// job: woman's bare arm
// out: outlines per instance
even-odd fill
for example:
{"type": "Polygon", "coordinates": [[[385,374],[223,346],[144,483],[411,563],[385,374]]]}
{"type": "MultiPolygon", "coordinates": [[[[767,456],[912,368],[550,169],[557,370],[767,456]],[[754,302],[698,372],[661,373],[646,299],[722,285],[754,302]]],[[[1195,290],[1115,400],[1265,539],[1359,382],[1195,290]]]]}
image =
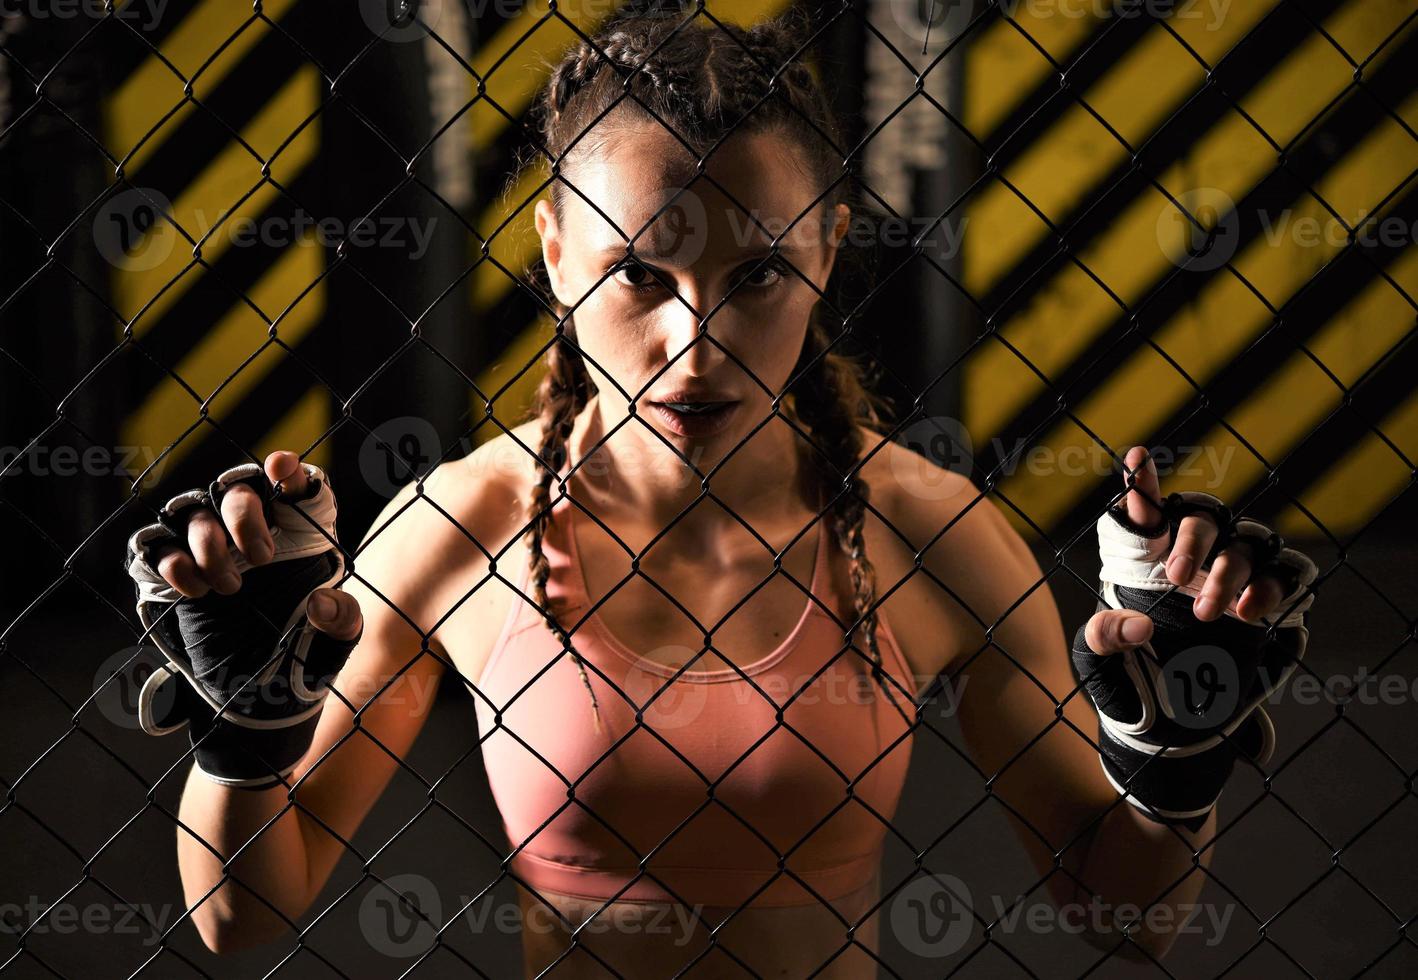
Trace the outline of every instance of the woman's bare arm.
{"type": "MultiPolygon", "coordinates": [[[[1119,929],[1093,930],[1099,920],[1107,926],[1112,916],[1090,912],[1068,927],[1086,929],[1083,936],[1132,960],[1165,954],[1201,890],[1212,849],[1193,852],[1214,834],[1215,815],[1196,833],[1155,824],[1121,799],[1101,770],[1097,751],[1085,738],[1096,734],[1097,716],[1073,676],[1064,625],[1038,562],[995,504],[964,477],[938,470],[931,478],[959,483],[957,493],[895,493],[898,528],[921,547],[949,524],[950,528],[923,556],[923,565],[958,596],[968,609],[940,593],[958,625],[956,641],[939,655],[946,678],[967,693],[958,704],[962,733],[974,762],[992,782],[992,793],[1020,815],[1008,818],[1055,904],[1062,911],[1079,912],[1078,906],[1155,908],[1150,918],[1130,933],[1143,954],[1126,941],[1119,929]]],[[[899,467],[897,474],[917,472],[913,467],[899,467]]]]}
{"type": "MultiPolygon", "coordinates": [[[[264,942],[288,932],[320,892],[349,841],[388,783],[427,719],[444,666],[436,647],[422,638],[439,614],[428,608],[428,570],[436,561],[431,541],[455,532],[430,504],[417,499],[410,483],[386,506],[355,555],[353,574],[342,588],[340,616],[351,637],[363,612],[363,636],[332,684],[311,747],[285,786],[255,791],[224,787],[194,770],[189,776],[179,811],[178,858],[186,902],[206,946],[220,953],[264,942]]],[[[425,494],[435,480],[425,481],[425,494]]]]}

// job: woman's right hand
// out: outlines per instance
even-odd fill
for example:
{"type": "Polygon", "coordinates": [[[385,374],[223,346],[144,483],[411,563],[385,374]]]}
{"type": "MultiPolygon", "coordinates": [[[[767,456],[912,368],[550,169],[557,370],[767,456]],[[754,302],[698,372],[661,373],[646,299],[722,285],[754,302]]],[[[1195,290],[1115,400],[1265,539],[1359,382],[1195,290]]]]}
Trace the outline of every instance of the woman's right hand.
{"type": "Polygon", "coordinates": [[[227,785],[262,787],[273,785],[290,773],[310,743],[330,683],[359,639],[363,624],[357,601],[337,588],[344,576],[344,558],[335,534],[336,502],[326,474],[289,452],[274,452],[261,465],[247,464],[223,472],[209,487],[180,494],[163,506],[159,522],[139,529],[128,541],[128,570],[137,585],[139,618],[169,662],[146,681],[140,701],[140,725],[154,735],[188,727],[199,767],[208,776],[227,785]]]}
{"type": "MultiPolygon", "coordinates": [[[[214,590],[225,595],[238,591],[242,580],[237,558],[251,568],[271,562],[275,548],[271,530],[263,515],[261,498],[249,485],[236,484],[223,497],[220,513],[208,510],[196,514],[188,523],[186,548],[169,547],[158,562],[157,573],[184,597],[199,598],[214,590]],[[228,532],[233,540],[230,548],[225,537],[228,532]]],[[[362,620],[357,600],[336,588],[321,588],[312,593],[312,606],[309,611],[312,625],[333,636],[346,639],[359,633],[362,620]],[[323,598],[334,604],[333,609],[319,600],[323,598]]],[[[274,451],[265,458],[263,471],[271,488],[280,483],[283,498],[300,498],[309,492],[310,477],[294,451],[274,451]]]]}

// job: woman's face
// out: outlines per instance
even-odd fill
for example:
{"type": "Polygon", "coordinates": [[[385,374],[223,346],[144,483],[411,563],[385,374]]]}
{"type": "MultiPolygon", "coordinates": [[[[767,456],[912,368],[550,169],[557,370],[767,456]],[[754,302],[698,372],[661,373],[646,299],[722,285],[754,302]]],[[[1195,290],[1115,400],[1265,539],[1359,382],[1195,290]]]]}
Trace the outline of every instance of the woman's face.
{"type": "MultiPolygon", "coordinates": [[[[676,448],[695,459],[720,458],[770,415],[772,395],[782,392],[803,346],[810,311],[824,289],[850,212],[840,204],[830,223],[820,202],[802,216],[823,189],[808,177],[797,150],[782,135],[763,133],[731,136],[706,162],[707,179],[697,176],[692,155],[654,120],[624,128],[597,150],[573,157],[565,178],[581,193],[565,190],[560,222],[549,200],[537,201],[535,217],[552,288],[560,301],[573,310],[574,336],[600,393],[599,407],[607,429],[619,423],[635,397],[638,413],[676,448]],[[729,403],[707,412],[664,402],[729,403]],[[760,265],[774,236],[779,236],[779,255],[760,265]],[[633,239],[635,256],[627,255],[627,239],[633,239]]],[[[624,427],[658,446],[654,436],[632,421],[624,427]]]]}

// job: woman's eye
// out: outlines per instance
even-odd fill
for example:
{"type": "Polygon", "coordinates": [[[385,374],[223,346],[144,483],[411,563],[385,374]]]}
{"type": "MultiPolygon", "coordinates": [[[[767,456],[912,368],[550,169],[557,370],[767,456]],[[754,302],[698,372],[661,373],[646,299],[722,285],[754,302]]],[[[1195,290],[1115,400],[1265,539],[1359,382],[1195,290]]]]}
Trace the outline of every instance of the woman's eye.
{"type": "Polygon", "coordinates": [[[789,269],[781,258],[776,257],[760,264],[746,266],[739,275],[738,282],[747,287],[756,288],[764,288],[775,286],[789,275],[789,269]]]}
{"type": "Polygon", "coordinates": [[[614,271],[613,276],[619,283],[639,292],[646,292],[656,287],[659,283],[647,266],[635,261],[629,260],[621,263],[614,271]]]}

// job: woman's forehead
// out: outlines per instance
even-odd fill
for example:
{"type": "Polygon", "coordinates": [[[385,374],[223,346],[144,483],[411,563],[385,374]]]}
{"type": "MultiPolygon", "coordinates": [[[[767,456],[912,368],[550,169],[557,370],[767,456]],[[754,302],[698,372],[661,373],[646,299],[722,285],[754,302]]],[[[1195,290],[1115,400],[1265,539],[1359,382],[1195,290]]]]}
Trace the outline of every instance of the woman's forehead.
{"type": "Polygon", "coordinates": [[[809,248],[822,231],[804,215],[821,192],[799,159],[801,152],[782,136],[774,133],[735,134],[711,153],[700,176],[693,154],[657,123],[652,122],[605,142],[599,152],[582,155],[566,178],[580,191],[564,195],[567,221],[592,252],[624,248],[626,238],[635,236],[636,254],[672,259],[683,247],[687,237],[699,240],[702,252],[731,252],[764,247],[780,235],[780,247],[809,248]]]}

